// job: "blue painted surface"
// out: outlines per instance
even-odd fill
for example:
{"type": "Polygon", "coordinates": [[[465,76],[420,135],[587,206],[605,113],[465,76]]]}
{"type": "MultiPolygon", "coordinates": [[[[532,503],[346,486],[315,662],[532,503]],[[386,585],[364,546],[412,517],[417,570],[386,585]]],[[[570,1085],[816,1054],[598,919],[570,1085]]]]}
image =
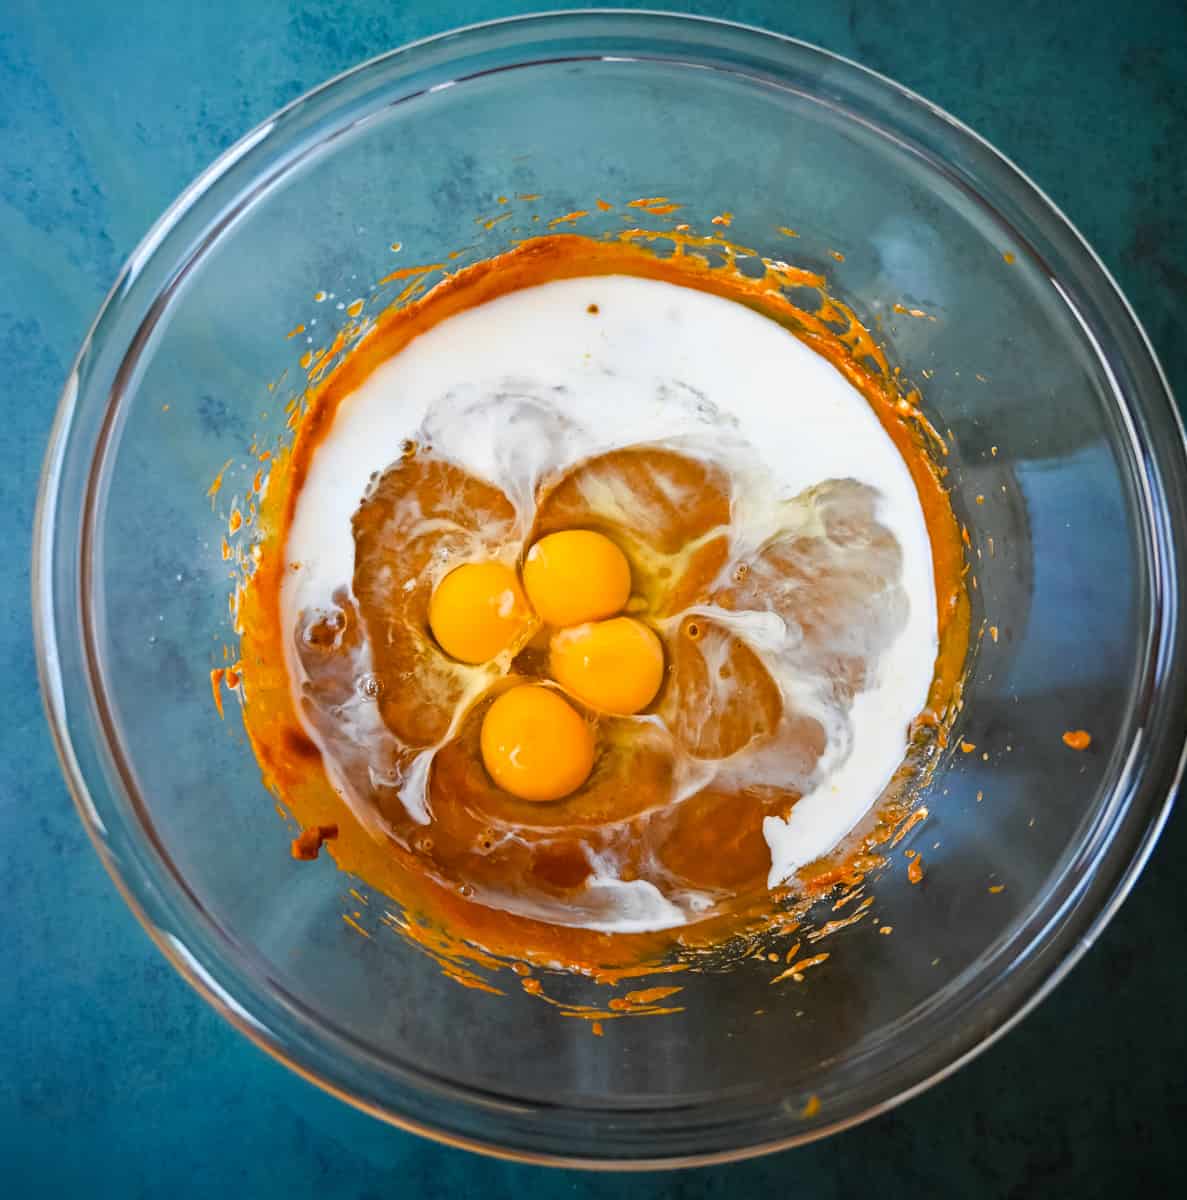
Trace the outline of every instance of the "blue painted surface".
{"type": "MultiPolygon", "coordinates": [[[[58,772],[34,683],[27,568],[35,486],[57,395],[79,341],[126,254],[176,193],[220,151],[279,105],[364,57],[446,28],[534,7],[483,0],[415,4],[218,0],[192,5],[11,0],[0,9],[0,377],[6,382],[0,500],[8,565],[0,576],[0,668],[6,709],[0,766],[0,886],[4,923],[0,999],[0,1195],[382,1197],[551,1195],[708,1198],[774,1189],[796,1196],[847,1196],[855,1193],[1012,1195],[1165,1193],[1187,1165],[1187,977],[1180,903],[1187,823],[1180,811],[1122,915],[1053,998],[975,1064],[903,1108],[822,1144],[740,1166],[642,1176],[580,1175],[484,1161],[387,1128],[323,1095],[262,1055],[212,1013],[166,965],[126,911],[85,839],[58,772]]],[[[688,7],[788,32],[850,56],[909,85],[970,123],[1028,171],[1088,237],[1134,303],[1180,396],[1187,397],[1187,341],[1176,326],[1187,307],[1187,37],[1181,0],[1082,5],[1072,18],[1060,6],[1028,0],[998,10],[966,0],[862,3],[709,0],[688,7]]]]}

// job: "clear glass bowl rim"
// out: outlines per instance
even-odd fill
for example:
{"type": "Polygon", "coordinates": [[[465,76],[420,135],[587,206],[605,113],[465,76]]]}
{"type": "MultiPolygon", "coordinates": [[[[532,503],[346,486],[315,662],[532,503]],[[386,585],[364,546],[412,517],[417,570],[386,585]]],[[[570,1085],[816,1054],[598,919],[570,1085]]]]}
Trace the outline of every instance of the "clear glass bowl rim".
{"type": "MultiPolygon", "coordinates": [[[[1101,262],[1054,204],[1009,161],[962,124],[926,100],[858,64],[805,43],[741,24],[669,13],[588,9],[514,17],[440,34],[375,57],[298,98],[232,146],[182,193],[135,249],[97,315],[66,381],[45,457],[35,519],[32,579],[35,647],[43,697],[62,768],[84,825],[123,898],[169,961],[216,1010],[262,1048],[317,1085],[384,1120],[453,1144],[517,1159],[566,1165],[649,1168],[736,1159],[814,1140],[885,1111],[944,1078],[1011,1028],[1067,974],[1115,913],[1145,864],[1165,822],[1184,769],[1187,728],[1187,633],[1179,608],[1176,580],[1187,568],[1187,442],[1169,387],[1138,319],[1101,262]],[[112,325],[153,259],[167,264],[180,241],[182,254],[145,316],[139,335],[165,309],[161,300],[227,222],[195,248],[181,238],[182,227],[228,176],[254,166],[267,183],[292,166],[293,159],[269,159],[273,144],[297,127],[330,128],[341,91],[377,80],[394,65],[448,52],[458,66],[495,42],[517,68],[544,60],[532,48],[603,43],[600,57],[647,37],[676,36],[698,65],[738,73],[737,54],[753,51],[760,81],[778,86],[777,64],[825,63],[833,89],[904,116],[975,163],[981,188],[991,185],[1092,288],[1085,326],[1133,389],[1121,397],[1140,482],[1150,562],[1153,636],[1145,669],[1142,714],[1121,780],[1065,888],[1048,888],[1010,943],[1023,945],[1017,961],[1003,971],[1000,951],[967,982],[958,1007],[929,1016],[936,1037],[812,1119],[743,1110],[724,1117],[716,1103],[632,1113],[648,1125],[648,1148],[616,1138],[621,1112],[530,1104],[392,1067],[273,994],[246,950],[209,920],[146,828],[122,827],[101,777],[79,765],[93,757],[120,760],[100,729],[93,745],[83,745],[87,702],[103,711],[102,680],[91,675],[87,697],[66,686],[60,649],[70,640],[87,638],[74,610],[86,611],[87,539],[62,536],[64,468],[83,398],[106,407],[96,465],[123,398],[116,381],[108,395],[92,395],[80,384],[112,325]],[[1158,749],[1139,763],[1138,743],[1158,749]],[[460,1104],[475,1120],[454,1122],[460,1104]]],[[[116,352],[132,359],[148,340],[137,335],[116,352]]],[[[1086,300],[1086,288],[1060,281],[1067,300],[1086,300]]],[[[389,92],[388,104],[415,93],[389,92]]]]}

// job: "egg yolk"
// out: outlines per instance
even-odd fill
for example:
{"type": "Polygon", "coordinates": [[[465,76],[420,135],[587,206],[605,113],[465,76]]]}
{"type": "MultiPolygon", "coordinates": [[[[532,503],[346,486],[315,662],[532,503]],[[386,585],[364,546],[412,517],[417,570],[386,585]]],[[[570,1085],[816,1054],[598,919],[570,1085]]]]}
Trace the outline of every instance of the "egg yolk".
{"type": "Polygon", "coordinates": [[[485,662],[509,647],[523,631],[531,615],[514,570],[504,564],[492,561],[463,564],[451,572],[439,583],[431,598],[429,616],[430,629],[441,648],[453,658],[472,664],[485,662]]]}
{"type": "Polygon", "coordinates": [[[662,645],[658,637],[649,627],[632,618],[620,617],[562,630],[552,637],[550,647],[550,667],[553,678],[571,694],[591,707],[610,714],[629,715],[644,709],[656,695],[662,683],[665,665],[662,645]]]}
{"type": "Polygon", "coordinates": [[[497,786],[523,800],[542,802],[558,800],[576,790],[588,778],[594,761],[594,739],[590,726],[567,701],[554,690],[538,685],[523,685],[504,693],[492,704],[483,721],[480,738],[483,763],[497,786]]]}
{"type": "Polygon", "coordinates": [[[524,587],[535,611],[546,623],[561,627],[585,623],[611,616],[621,611],[630,596],[631,576],[629,563],[617,545],[602,534],[588,530],[568,530],[547,535],[533,545],[525,560],[523,570],[524,587]]]}

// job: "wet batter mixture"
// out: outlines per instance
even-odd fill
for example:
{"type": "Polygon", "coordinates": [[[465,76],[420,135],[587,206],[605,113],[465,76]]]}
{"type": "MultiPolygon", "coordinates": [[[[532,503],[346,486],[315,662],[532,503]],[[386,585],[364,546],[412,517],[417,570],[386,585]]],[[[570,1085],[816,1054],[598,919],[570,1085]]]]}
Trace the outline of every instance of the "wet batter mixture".
{"type": "Polygon", "coordinates": [[[968,635],[957,528],[910,403],[848,343],[765,286],[690,255],[661,259],[635,247],[553,236],[462,272],[413,305],[388,315],[321,388],[269,490],[269,529],[241,611],[247,724],[271,784],[307,824],[335,820],[343,833],[328,844],[341,863],[404,902],[425,905],[481,943],[558,962],[621,959],[626,943],[647,954],[677,938],[722,936],[859,854],[875,807],[898,796],[950,706],[968,635]]]}

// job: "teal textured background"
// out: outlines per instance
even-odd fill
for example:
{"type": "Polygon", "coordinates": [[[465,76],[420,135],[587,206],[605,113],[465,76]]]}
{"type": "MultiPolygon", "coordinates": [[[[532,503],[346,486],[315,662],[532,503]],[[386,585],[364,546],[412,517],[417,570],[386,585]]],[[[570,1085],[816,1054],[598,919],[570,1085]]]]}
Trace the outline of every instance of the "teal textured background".
{"type": "MultiPolygon", "coordinates": [[[[536,6],[487,0],[352,4],[330,0],[205,0],[202,4],[12,0],[0,4],[0,377],[7,383],[0,451],[0,508],[7,565],[0,576],[0,656],[5,706],[0,758],[0,1196],[317,1197],[473,1196],[680,1197],[690,1200],[772,1190],[797,1198],[854,1194],[1004,1196],[1160,1194],[1179,1189],[1187,1161],[1187,977],[1181,891],[1187,820],[1179,813],[1122,913],[1054,997],[975,1063],[903,1108],[821,1144],[733,1167],[639,1175],[586,1175],[486,1161],[385,1127],[318,1092],[254,1049],[187,989],[136,926],[88,845],[59,774],[36,693],[28,599],[28,557],[37,475],[57,396],[80,340],[123,260],[158,214],[211,159],[274,109],[349,65],[419,36],[536,6]]],[[[898,79],[970,124],[1030,173],[1089,239],[1134,304],[1180,397],[1187,397],[1187,340],[1178,327],[1187,308],[1187,17],[1182,0],[988,6],[970,1],[708,0],[690,10],[757,24],[820,44],[898,79]]]]}

